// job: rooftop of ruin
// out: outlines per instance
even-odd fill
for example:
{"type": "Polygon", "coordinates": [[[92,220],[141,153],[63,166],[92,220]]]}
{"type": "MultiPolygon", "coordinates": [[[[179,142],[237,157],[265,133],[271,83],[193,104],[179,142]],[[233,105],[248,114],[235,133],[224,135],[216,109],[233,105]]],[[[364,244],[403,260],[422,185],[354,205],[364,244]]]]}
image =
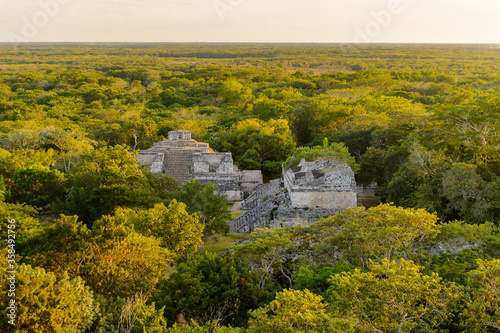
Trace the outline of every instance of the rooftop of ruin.
{"type": "Polygon", "coordinates": [[[169,150],[191,150],[197,153],[208,153],[212,152],[210,148],[208,143],[198,142],[191,138],[191,132],[187,131],[172,131],[168,133],[168,139],[160,142],[154,143],[152,147],[146,150],[141,151],[139,154],[153,154],[162,153],[169,150]]]}

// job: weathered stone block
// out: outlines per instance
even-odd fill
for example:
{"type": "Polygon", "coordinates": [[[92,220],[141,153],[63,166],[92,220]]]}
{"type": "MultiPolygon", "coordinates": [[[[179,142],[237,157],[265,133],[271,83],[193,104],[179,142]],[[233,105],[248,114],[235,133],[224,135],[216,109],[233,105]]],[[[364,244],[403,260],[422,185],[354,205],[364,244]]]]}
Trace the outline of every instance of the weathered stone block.
{"type": "Polygon", "coordinates": [[[330,191],[328,192],[320,191],[300,192],[294,191],[290,191],[290,198],[292,207],[303,208],[322,208],[343,209],[357,206],[357,196],[356,192],[342,192],[330,191]]]}
{"type": "Polygon", "coordinates": [[[191,140],[191,133],[188,131],[170,131],[168,134],[169,140],[191,140]]]}

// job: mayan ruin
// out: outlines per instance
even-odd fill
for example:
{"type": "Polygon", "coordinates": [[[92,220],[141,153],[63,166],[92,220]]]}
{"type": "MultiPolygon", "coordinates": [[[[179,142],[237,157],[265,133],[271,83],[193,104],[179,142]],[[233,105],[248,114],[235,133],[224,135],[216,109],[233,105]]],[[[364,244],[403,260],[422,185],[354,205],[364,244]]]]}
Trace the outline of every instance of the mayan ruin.
{"type": "Polygon", "coordinates": [[[250,193],[252,189],[263,183],[261,170],[248,170],[240,171],[233,165],[233,161],[231,153],[221,153],[213,152],[207,143],[198,142],[191,138],[191,133],[188,131],[171,131],[168,135],[168,139],[154,144],[150,149],[139,151],[138,158],[140,164],[149,166],[151,172],[157,175],[170,174],[183,185],[188,181],[196,180],[203,183],[214,182],[217,189],[231,201],[241,200],[250,193]]]}
{"type": "Polygon", "coordinates": [[[347,164],[332,160],[321,160],[313,162],[302,160],[299,165],[288,170],[283,170],[283,178],[274,180],[265,186],[258,186],[245,201],[242,209],[247,211],[236,219],[231,226],[232,231],[239,232],[251,232],[258,228],[271,228],[313,223],[323,217],[329,216],[351,207],[357,207],[358,203],[357,189],[353,171],[347,164]]]}

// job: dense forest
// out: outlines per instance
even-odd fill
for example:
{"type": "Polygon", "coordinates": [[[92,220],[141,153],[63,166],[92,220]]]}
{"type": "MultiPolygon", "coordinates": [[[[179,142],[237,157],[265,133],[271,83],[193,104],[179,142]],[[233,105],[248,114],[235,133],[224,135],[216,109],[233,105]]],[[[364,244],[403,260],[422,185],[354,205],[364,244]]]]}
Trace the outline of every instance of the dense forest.
{"type": "Polygon", "coordinates": [[[0,330],[8,332],[500,332],[500,47],[496,45],[184,44],[29,44],[0,44],[0,238],[4,260],[1,276],[10,277],[15,270],[15,283],[5,277],[0,286],[0,330]],[[330,145],[332,154],[351,163],[358,185],[378,185],[381,205],[351,209],[308,225],[251,233],[250,240],[223,253],[202,251],[204,244],[229,231],[225,221],[232,218],[225,198],[215,193],[214,185],[191,182],[181,187],[171,175],[155,176],[137,163],[136,152],[164,139],[171,130],[187,130],[219,152],[231,152],[239,169],[260,169],[268,180],[281,176],[282,164],[330,145]],[[9,317],[11,301],[15,300],[15,318],[9,317]]]}

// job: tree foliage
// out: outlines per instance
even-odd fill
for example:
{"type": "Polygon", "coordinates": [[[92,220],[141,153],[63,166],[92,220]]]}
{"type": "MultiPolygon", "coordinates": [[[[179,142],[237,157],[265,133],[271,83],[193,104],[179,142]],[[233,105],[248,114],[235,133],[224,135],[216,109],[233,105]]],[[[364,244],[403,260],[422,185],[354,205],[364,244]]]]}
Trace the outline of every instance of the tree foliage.
{"type": "Polygon", "coordinates": [[[200,219],[200,223],[204,226],[203,233],[205,237],[215,233],[224,234],[229,231],[229,227],[226,221],[231,219],[231,215],[227,206],[227,199],[216,191],[215,183],[208,183],[204,184],[195,180],[194,181],[186,183],[176,196],[178,200],[186,204],[188,213],[196,213],[200,219]]]}
{"type": "Polygon", "coordinates": [[[178,202],[174,199],[167,207],[162,204],[157,204],[153,208],[146,210],[135,210],[118,208],[115,213],[111,218],[122,223],[135,226],[135,230],[148,237],[153,237],[161,241],[162,246],[170,251],[170,255],[174,258],[184,258],[189,254],[197,250],[202,243],[202,236],[203,226],[199,222],[197,214],[189,214],[186,210],[186,206],[183,202],[178,202]]]}
{"type": "Polygon", "coordinates": [[[369,209],[362,207],[347,210],[321,221],[317,227],[322,228],[334,228],[333,235],[327,239],[329,246],[335,246],[342,257],[350,263],[367,268],[370,260],[380,260],[385,259],[392,260],[400,258],[409,258],[413,252],[423,248],[426,243],[436,237],[439,232],[436,214],[431,214],[423,209],[406,209],[387,204],[383,204],[369,209]]]}
{"type": "Polygon", "coordinates": [[[467,301],[465,310],[462,315],[465,320],[465,327],[472,332],[492,332],[500,330],[500,300],[499,302],[500,292],[499,284],[500,276],[500,260],[487,260],[477,259],[478,268],[468,273],[470,280],[467,290],[471,297],[467,301]]]}
{"type": "MultiPolygon", "coordinates": [[[[15,276],[15,297],[9,299],[8,294],[10,282],[5,278],[1,285],[2,292],[0,298],[2,305],[2,317],[0,321],[0,326],[4,332],[63,332],[79,332],[89,327],[99,310],[98,305],[93,297],[93,293],[80,277],[69,278],[66,274],[56,279],[56,275],[41,268],[27,265],[20,265],[15,276]],[[7,307],[11,299],[14,299],[16,307],[14,325],[7,323],[11,318],[6,315],[10,312],[7,307]]],[[[5,268],[2,268],[2,276],[7,276],[5,268]]]]}
{"type": "Polygon", "coordinates": [[[138,166],[134,154],[128,151],[127,147],[118,145],[113,147],[106,147],[94,150],[82,158],[82,162],[75,166],[70,178],[71,185],[66,202],[66,213],[75,214],[86,223],[90,223],[107,214],[111,214],[117,206],[149,208],[161,200],[154,194],[152,185],[148,182],[147,178],[138,166]]]}
{"type": "Polygon", "coordinates": [[[330,311],[336,316],[347,319],[353,317],[358,321],[355,331],[362,332],[395,332],[410,331],[439,332],[440,326],[451,319],[454,304],[461,296],[460,289],[452,285],[447,286],[442,284],[441,278],[436,274],[424,275],[420,272],[421,268],[412,262],[401,259],[397,262],[384,259],[378,263],[370,262],[370,272],[356,271],[333,276],[331,282],[331,286],[327,292],[330,311]]]}
{"type": "Polygon", "coordinates": [[[269,166],[264,171],[272,172],[271,164],[281,162],[285,160],[295,147],[291,134],[287,120],[281,119],[276,120],[272,119],[266,122],[256,119],[247,119],[233,126],[227,133],[225,137],[224,148],[232,152],[233,156],[236,156],[236,163],[243,169],[259,169],[262,167],[269,166]]]}
{"type": "Polygon", "coordinates": [[[294,150],[291,156],[285,161],[284,165],[285,169],[289,169],[298,165],[301,160],[305,158],[305,161],[310,162],[317,160],[328,159],[334,159],[347,164],[354,170],[357,170],[357,165],[355,161],[355,158],[351,156],[348,150],[343,143],[336,143],[328,144],[328,139],[325,137],[323,146],[305,147],[300,147],[294,150]]]}
{"type": "Polygon", "coordinates": [[[251,312],[251,318],[249,322],[248,332],[320,332],[324,333],[329,332],[355,332],[355,328],[356,320],[333,318],[325,309],[326,305],[322,301],[322,297],[314,294],[307,290],[302,291],[298,290],[286,290],[277,294],[275,299],[269,304],[251,312]]]}
{"type": "MultiPolygon", "coordinates": [[[[278,311],[258,320],[276,326],[280,316],[295,326],[283,309],[308,310],[322,324],[325,310],[338,331],[373,331],[368,322],[396,332],[402,319],[395,306],[405,304],[409,310],[401,331],[498,331],[494,260],[500,259],[499,148],[499,52],[490,45],[253,45],[177,44],[121,45],[20,44],[15,47],[1,44],[0,107],[0,230],[7,231],[8,220],[16,219],[16,261],[32,264],[31,272],[49,282],[33,289],[33,297],[26,300],[34,323],[52,322],[55,331],[72,331],[62,313],[58,323],[46,312],[35,312],[45,306],[42,300],[60,297],[58,282],[65,281],[84,293],[77,276],[93,289],[101,310],[91,322],[83,320],[79,331],[112,332],[118,330],[118,321],[140,311],[134,325],[119,328],[128,331],[243,332],[243,328],[226,327],[215,321],[165,327],[161,308],[151,302],[167,265],[184,260],[200,245],[202,235],[226,230],[227,208],[211,186],[192,183],[181,189],[171,176],[156,177],[137,165],[135,152],[165,138],[170,130],[189,130],[198,141],[209,142],[214,149],[231,153],[239,168],[263,170],[266,177],[280,176],[282,163],[293,154],[308,158],[343,156],[356,172],[356,184],[379,186],[382,201],[393,201],[398,207],[383,205],[374,209],[347,211],[308,227],[258,231],[248,242],[234,248],[249,264],[204,262],[218,272],[237,271],[256,276],[259,293],[299,287],[303,292],[279,293],[279,302],[271,303],[278,311]],[[365,306],[365,315],[340,317],[304,290],[321,294],[330,286],[329,276],[348,278],[371,297],[344,299],[365,306]],[[466,289],[452,311],[445,305],[454,282],[466,289]],[[397,295],[403,289],[436,307],[419,307],[397,295]],[[421,271],[402,260],[419,260],[421,271]],[[419,311],[439,308],[441,300],[441,314],[419,311]],[[61,211],[69,215],[53,220],[61,211]],[[391,274],[373,273],[383,268],[391,274]],[[442,297],[425,288],[432,286],[442,297]],[[365,271],[352,271],[358,265],[365,271]]],[[[241,296],[241,288],[232,292],[218,285],[222,280],[199,267],[206,277],[206,295],[176,293],[192,301],[192,308],[207,311],[210,302],[241,296]]],[[[247,309],[270,309],[269,297],[262,301],[254,301],[233,309],[234,326],[243,325],[247,309]]],[[[54,314],[71,308],[73,319],[86,312],[64,304],[54,314]]],[[[170,307],[168,325],[175,324],[174,307],[170,307]]],[[[6,244],[8,234],[4,232],[1,243],[6,244]]],[[[52,331],[44,325],[38,331],[52,331]]]]}
{"type": "Polygon", "coordinates": [[[264,291],[258,288],[258,279],[255,273],[250,271],[246,265],[237,258],[231,258],[228,254],[217,257],[213,255],[196,255],[188,258],[186,262],[177,265],[177,271],[161,283],[158,303],[166,305],[166,315],[175,321],[181,313],[186,320],[193,320],[202,325],[214,321],[220,321],[220,323],[241,324],[247,320],[247,310],[256,308],[263,297],[264,291]]]}

